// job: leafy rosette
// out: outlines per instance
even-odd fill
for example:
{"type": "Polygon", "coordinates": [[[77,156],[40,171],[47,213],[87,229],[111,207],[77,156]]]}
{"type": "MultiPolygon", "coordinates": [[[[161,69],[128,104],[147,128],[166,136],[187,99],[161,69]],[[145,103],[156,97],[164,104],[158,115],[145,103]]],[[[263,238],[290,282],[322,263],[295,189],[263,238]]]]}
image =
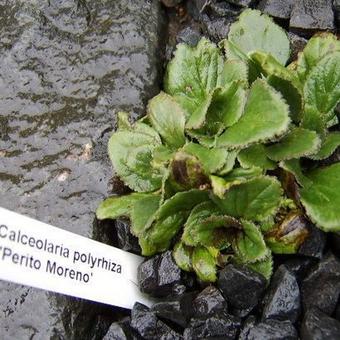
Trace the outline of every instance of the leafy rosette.
{"type": "Polygon", "coordinates": [[[116,173],[133,192],[127,195],[111,197],[102,202],[97,211],[97,219],[113,219],[123,216],[130,218],[132,233],[138,237],[143,255],[149,256],[173,247],[173,255],[179,267],[187,271],[195,271],[201,280],[214,282],[216,278],[217,267],[231,261],[244,264],[269,279],[272,271],[272,253],[295,253],[308,236],[308,229],[303,221],[306,216],[324,231],[340,231],[340,194],[340,163],[318,168],[319,161],[329,157],[340,144],[340,134],[331,127],[338,124],[335,110],[340,98],[340,45],[335,35],[328,33],[312,37],[297,60],[286,67],[289,56],[289,41],[285,32],[268,17],[255,10],[245,10],[237,21],[231,26],[229,36],[217,46],[203,37],[195,48],[179,43],[173,60],[168,64],[163,91],[149,101],[146,116],[131,124],[126,113],[119,113],[118,128],[109,141],[108,152],[116,173]],[[310,160],[312,171],[303,167],[302,158],[310,160]]]}

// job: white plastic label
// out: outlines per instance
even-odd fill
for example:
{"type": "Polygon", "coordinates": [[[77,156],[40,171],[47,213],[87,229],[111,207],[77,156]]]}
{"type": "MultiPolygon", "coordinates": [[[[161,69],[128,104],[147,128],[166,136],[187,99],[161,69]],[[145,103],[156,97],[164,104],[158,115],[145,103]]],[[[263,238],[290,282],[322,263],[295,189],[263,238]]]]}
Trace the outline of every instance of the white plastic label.
{"type": "Polygon", "coordinates": [[[140,293],[137,283],[137,268],[143,259],[138,256],[38,221],[7,210],[0,207],[0,279],[77,297],[130,309],[136,301],[149,305],[150,301],[140,293]]]}

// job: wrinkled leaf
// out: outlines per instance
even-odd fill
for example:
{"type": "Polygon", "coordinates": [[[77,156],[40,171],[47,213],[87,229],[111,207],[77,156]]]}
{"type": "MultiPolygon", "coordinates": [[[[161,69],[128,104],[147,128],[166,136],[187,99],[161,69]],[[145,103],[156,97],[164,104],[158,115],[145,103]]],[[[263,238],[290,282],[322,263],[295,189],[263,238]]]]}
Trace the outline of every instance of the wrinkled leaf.
{"type": "Polygon", "coordinates": [[[232,186],[225,194],[225,198],[221,199],[215,197],[213,198],[216,203],[225,214],[231,216],[238,218],[243,218],[248,220],[259,221],[263,220],[274,213],[279,206],[281,198],[282,190],[279,182],[274,177],[264,176],[249,180],[247,182],[232,186]]]}
{"type": "Polygon", "coordinates": [[[278,93],[263,80],[256,80],[253,84],[249,94],[244,113],[238,122],[225,131],[217,140],[217,147],[239,148],[238,147],[244,148],[253,143],[266,141],[281,136],[288,128],[290,122],[288,106],[278,93]]]}
{"type": "Polygon", "coordinates": [[[148,106],[148,116],[152,125],[155,129],[160,135],[164,141],[169,147],[178,148],[185,144],[185,139],[184,132],[185,118],[184,113],[179,105],[172,97],[162,92],[150,100],[148,106]]]}
{"type": "Polygon", "coordinates": [[[182,242],[178,242],[174,247],[173,253],[173,257],[178,267],[185,271],[193,271],[191,259],[192,253],[192,248],[188,247],[182,242]]]}
{"type": "Polygon", "coordinates": [[[224,87],[228,84],[232,83],[233,82],[240,82],[242,83],[244,87],[246,87],[248,83],[248,68],[247,63],[241,60],[237,60],[233,59],[235,60],[229,60],[225,61],[222,73],[221,74],[221,82],[224,87]]]}
{"type": "Polygon", "coordinates": [[[284,65],[285,65],[289,58],[290,52],[289,41],[286,33],[280,26],[276,25],[270,17],[256,10],[247,9],[242,12],[238,21],[232,24],[228,35],[228,39],[246,54],[253,51],[261,51],[269,53],[284,65]]]}
{"type": "Polygon", "coordinates": [[[323,33],[315,36],[310,39],[304,49],[302,53],[299,54],[298,59],[296,65],[296,70],[301,81],[304,82],[309,73],[317,64],[323,57],[331,52],[340,51],[340,42],[338,41],[336,36],[330,33],[323,33]]]}
{"type": "Polygon", "coordinates": [[[273,253],[280,254],[292,254],[296,253],[308,236],[309,234],[307,223],[303,216],[299,213],[295,212],[291,212],[277,227],[271,230],[265,234],[265,240],[267,244],[273,253]]]}
{"type": "Polygon", "coordinates": [[[166,92],[174,97],[181,105],[185,109],[187,118],[190,122],[188,122],[190,128],[197,128],[200,124],[204,122],[206,111],[210,103],[211,98],[210,94],[219,84],[219,80],[223,67],[223,59],[218,48],[214,44],[203,38],[196,47],[191,47],[184,44],[179,44],[175,53],[175,57],[168,65],[164,83],[164,87],[166,92]]]}
{"type": "Polygon", "coordinates": [[[336,150],[339,145],[340,147],[340,132],[335,131],[337,132],[331,132],[327,134],[325,138],[322,142],[320,150],[317,153],[310,156],[313,160],[321,160],[327,158],[332,155],[335,150],[336,150]]]}
{"type": "Polygon", "coordinates": [[[203,247],[195,247],[193,251],[192,258],[192,263],[194,270],[199,278],[203,281],[208,282],[215,282],[217,278],[216,273],[216,260],[211,254],[207,248],[203,247]]]}
{"type": "Polygon", "coordinates": [[[294,128],[289,133],[278,142],[266,148],[266,153],[269,158],[275,161],[286,160],[295,158],[304,157],[312,154],[319,150],[321,141],[316,132],[309,130],[301,128],[294,128]]]}
{"type": "Polygon", "coordinates": [[[267,256],[268,252],[263,236],[260,229],[253,223],[249,221],[242,220],[243,230],[237,233],[232,243],[233,250],[238,258],[241,258],[243,263],[252,263],[263,259],[267,256]]]}
{"type": "Polygon", "coordinates": [[[243,168],[247,168],[258,167],[267,170],[272,170],[276,168],[276,163],[268,158],[266,155],[264,145],[260,144],[256,144],[240,151],[237,157],[240,163],[243,168]]]}
{"type": "Polygon", "coordinates": [[[312,181],[311,185],[300,190],[301,197],[301,201],[306,210],[306,212],[310,219],[318,225],[323,230],[327,232],[330,231],[340,231],[340,194],[339,190],[340,186],[340,163],[337,163],[330,166],[312,171],[308,174],[308,178],[312,181]]]}
{"type": "Polygon", "coordinates": [[[133,128],[133,130],[120,130],[112,135],[109,141],[108,151],[112,163],[118,175],[124,182],[128,186],[135,191],[142,192],[153,191],[161,187],[162,174],[160,169],[156,169],[152,167],[152,152],[161,142],[159,135],[150,127],[142,123],[136,123],[133,128]]]}

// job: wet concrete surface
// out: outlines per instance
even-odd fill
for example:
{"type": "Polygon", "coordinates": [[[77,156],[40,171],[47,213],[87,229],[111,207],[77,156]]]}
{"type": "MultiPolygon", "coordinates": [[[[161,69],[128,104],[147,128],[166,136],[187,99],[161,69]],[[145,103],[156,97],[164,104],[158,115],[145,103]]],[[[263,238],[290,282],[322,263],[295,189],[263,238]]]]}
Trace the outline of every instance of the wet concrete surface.
{"type": "MultiPolygon", "coordinates": [[[[112,192],[112,170],[106,154],[107,141],[115,126],[115,113],[119,110],[128,110],[136,118],[143,113],[147,100],[158,93],[161,80],[161,55],[165,17],[158,0],[102,0],[98,1],[72,0],[0,0],[0,120],[0,206],[88,237],[101,237],[99,231],[94,229],[94,212],[100,201],[112,192]]],[[[99,322],[105,329],[105,321],[97,319],[101,312],[110,315],[109,311],[99,305],[85,304],[77,300],[0,281],[0,339],[52,339],[91,338],[91,330],[99,327],[99,322]],[[77,325],[75,332],[74,321],[77,325]]]]}

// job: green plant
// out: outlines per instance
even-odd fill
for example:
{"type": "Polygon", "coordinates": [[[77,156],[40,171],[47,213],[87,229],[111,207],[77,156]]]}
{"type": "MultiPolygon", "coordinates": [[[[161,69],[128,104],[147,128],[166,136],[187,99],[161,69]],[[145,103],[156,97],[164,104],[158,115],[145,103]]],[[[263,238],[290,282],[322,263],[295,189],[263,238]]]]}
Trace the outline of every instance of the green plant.
{"type": "Polygon", "coordinates": [[[329,157],[340,144],[340,133],[328,130],[339,122],[334,111],[340,96],[340,45],[335,35],[325,33],[312,38],[296,61],[285,67],[289,57],[289,42],[285,32],[268,17],[255,10],[246,10],[231,27],[228,38],[217,46],[203,38],[195,48],[179,44],[174,58],[167,67],[163,92],[150,100],[146,116],[133,124],[129,123],[127,113],[118,113],[118,130],[112,136],[109,143],[109,155],[116,172],[133,193],[106,199],[97,209],[97,218],[104,219],[125,216],[131,219],[131,232],[138,237],[144,255],[148,256],[166,250],[175,243],[173,254],[178,265],[186,271],[194,270],[203,281],[216,281],[216,266],[232,261],[244,264],[270,278],[272,270],[272,253],[295,253],[309,233],[301,221],[304,213],[324,231],[340,231],[340,163],[318,168],[318,161],[329,157]],[[302,166],[301,159],[310,159],[309,171],[302,166]],[[298,183],[298,190],[292,194],[289,183],[298,183]]]}

